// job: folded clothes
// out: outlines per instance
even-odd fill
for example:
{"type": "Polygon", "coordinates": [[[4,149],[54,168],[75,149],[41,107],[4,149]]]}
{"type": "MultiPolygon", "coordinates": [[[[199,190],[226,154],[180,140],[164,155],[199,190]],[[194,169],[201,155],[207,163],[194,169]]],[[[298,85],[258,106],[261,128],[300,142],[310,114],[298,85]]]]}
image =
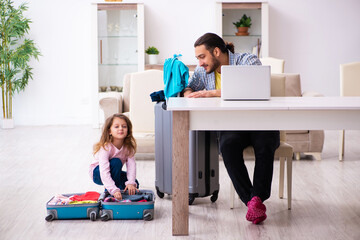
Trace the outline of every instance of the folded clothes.
{"type": "Polygon", "coordinates": [[[123,199],[127,199],[132,201],[133,202],[139,202],[140,200],[144,200],[144,199],[148,201],[151,200],[151,196],[146,194],[142,194],[128,195],[124,194],[123,197],[123,199]]]}
{"type": "Polygon", "coordinates": [[[146,202],[149,200],[143,198],[145,197],[141,195],[138,195],[138,197],[130,197],[133,196],[137,196],[135,195],[122,195],[123,199],[121,200],[119,200],[113,197],[106,197],[104,200],[104,202],[146,202]]]}
{"type": "Polygon", "coordinates": [[[48,205],[66,205],[70,203],[72,201],[69,198],[69,197],[61,195],[62,194],[58,194],[56,195],[52,198],[50,202],[48,202],[48,205]]]}
{"type": "Polygon", "coordinates": [[[64,195],[59,194],[55,195],[48,203],[48,205],[58,205],[77,204],[82,204],[95,203],[97,202],[100,195],[100,193],[89,191],[84,194],[80,195],[62,196],[64,195]]]}
{"type": "Polygon", "coordinates": [[[68,203],[70,204],[91,204],[99,202],[97,201],[87,200],[85,201],[72,201],[68,203]]]}
{"type": "Polygon", "coordinates": [[[106,197],[104,200],[104,202],[119,202],[121,201],[113,197],[106,197]]]}
{"type": "Polygon", "coordinates": [[[99,199],[100,193],[91,191],[89,191],[84,194],[80,195],[75,195],[71,197],[70,198],[71,201],[97,201],[99,199]]]}

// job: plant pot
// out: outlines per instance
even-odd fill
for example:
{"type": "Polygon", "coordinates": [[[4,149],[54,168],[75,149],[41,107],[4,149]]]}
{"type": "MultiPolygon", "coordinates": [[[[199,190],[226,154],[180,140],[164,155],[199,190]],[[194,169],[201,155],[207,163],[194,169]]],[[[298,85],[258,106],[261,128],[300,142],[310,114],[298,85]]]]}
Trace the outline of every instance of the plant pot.
{"type": "Polygon", "coordinates": [[[5,129],[10,129],[14,128],[14,120],[12,119],[3,119],[2,122],[2,128],[5,129]]]}
{"type": "Polygon", "coordinates": [[[101,86],[99,87],[100,91],[101,92],[106,92],[107,90],[107,86],[101,86]]]}
{"type": "Polygon", "coordinates": [[[249,35],[248,30],[250,28],[246,27],[238,27],[238,29],[237,27],[238,31],[239,32],[235,33],[237,36],[245,36],[249,35]]]}
{"type": "Polygon", "coordinates": [[[151,55],[148,55],[149,59],[149,64],[157,64],[158,62],[158,55],[153,54],[149,54],[151,55]]]}

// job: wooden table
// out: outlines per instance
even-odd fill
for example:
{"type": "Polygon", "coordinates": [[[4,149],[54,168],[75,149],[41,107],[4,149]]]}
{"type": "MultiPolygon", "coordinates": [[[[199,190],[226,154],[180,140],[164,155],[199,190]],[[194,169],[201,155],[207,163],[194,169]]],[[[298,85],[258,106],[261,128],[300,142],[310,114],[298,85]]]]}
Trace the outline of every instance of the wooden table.
{"type": "Polygon", "coordinates": [[[167,109],[173,112],[173,143],[172,190],[173,194],[172,205],[172,231],[173,235],[188,235],[188,216],[189,212],[188,199],[188,186],[189,172],[188,174],[189,139],[188,134],[189,130],[303,130],[317,130],[321,129],[328,130],[360,130],[360,97],[273,97],[268,101],[224,101],[219,98],[200,98],[196,99],[184,98],[169,98],[167,102],[167,109]]]}

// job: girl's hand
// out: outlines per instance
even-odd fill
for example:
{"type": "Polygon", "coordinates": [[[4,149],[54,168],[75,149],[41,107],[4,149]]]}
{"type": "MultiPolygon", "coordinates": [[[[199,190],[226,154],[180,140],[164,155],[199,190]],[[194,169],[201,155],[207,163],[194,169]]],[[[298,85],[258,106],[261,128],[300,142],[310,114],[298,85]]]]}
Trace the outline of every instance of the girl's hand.
{"type": "Polygon", "coordinates": [[[124,190],[124,193],[127,189],[129,194],[129,195],[133,195],[137,192],[139,192],[139,190],[133,185],[129,184],[128,186],[127,184],[124,190]]]}
{"type": "Polygon", "coordinates": [[[114,196],[117,200],[122,200],[122,196],[120,192],[116,192],[115,191],[114,196]]]}

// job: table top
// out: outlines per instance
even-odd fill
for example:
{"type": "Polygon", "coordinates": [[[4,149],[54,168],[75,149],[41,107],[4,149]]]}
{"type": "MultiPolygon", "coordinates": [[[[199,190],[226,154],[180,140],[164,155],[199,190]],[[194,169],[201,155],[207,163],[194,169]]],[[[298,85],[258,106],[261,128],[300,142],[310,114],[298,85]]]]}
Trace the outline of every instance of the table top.
{"type": "Polygon", "coordinates": [[[360,110],[360,97],[272,97],[267,101],[225,101],[220,98],[169,98],[167,101],[167,110],[174,111],[211,111],[209,110],[221,111],[248,110],[252,111],[275,110],[360,110]]]}

